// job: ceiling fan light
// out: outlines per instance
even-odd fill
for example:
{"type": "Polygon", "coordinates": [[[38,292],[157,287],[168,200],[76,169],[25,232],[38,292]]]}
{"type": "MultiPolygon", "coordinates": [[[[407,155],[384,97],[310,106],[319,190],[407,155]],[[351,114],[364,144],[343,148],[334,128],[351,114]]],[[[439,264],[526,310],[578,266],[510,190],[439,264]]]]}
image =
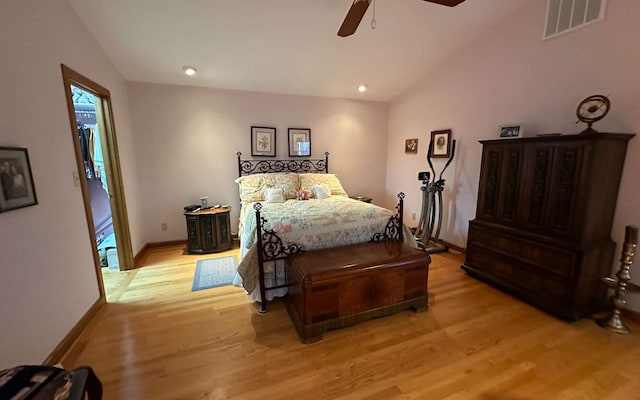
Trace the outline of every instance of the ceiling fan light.
{"type": "Polygon", "coordinates": [[[358,86],[358,90],[360,93],[364,93],[367,89],[367,85],[363,84],[362,84],[358,86]]]}
{"type": "Polygon", "coordinates": [[[188,76],[192,76],[196,74],[197,71],[196,68],[195,68],[191,66],[184,66],[183,69],[184,73],[188,76]]]}

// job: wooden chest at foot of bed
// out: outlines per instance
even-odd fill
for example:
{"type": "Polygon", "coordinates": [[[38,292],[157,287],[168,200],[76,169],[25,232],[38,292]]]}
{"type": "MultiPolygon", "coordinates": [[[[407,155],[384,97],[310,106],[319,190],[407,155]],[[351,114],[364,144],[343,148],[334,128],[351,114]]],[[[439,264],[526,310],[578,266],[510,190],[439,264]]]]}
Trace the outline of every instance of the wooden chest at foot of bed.
{"type": "Polygon", "coordinates": [[[365,320],[392,314],[398,311],[410,308],[417,312],[425,311],[428,307],[427,294],[428,270],[430,259],[427,254],[398,241],[388,241],[351,245],[335,248],[304,252],[290,257],[288,265],[288,279],[290,284],[287,304],[289,313],[303,343],[310,343],[321,339],[326,330],[352,325],[365,320]]]}

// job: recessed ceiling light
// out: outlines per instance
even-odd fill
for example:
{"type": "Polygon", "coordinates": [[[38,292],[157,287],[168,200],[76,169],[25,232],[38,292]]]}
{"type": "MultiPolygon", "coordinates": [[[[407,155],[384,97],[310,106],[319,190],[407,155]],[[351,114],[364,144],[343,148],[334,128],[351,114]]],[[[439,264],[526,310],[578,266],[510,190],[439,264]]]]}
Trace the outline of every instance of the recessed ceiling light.
{"type": "Polygon", "coordinates": [[[183,69],[184,73],[189,76],[192,76],[196,74],[196,70],[194,67],[188,66],[184,66],[183,69]]]}
{"type": "Polygon", "coordinates": [[[367,85],[361,84],[360,86],[359,84],[358,91],[362,93],[366,91],[367,89],[367,85]]]}

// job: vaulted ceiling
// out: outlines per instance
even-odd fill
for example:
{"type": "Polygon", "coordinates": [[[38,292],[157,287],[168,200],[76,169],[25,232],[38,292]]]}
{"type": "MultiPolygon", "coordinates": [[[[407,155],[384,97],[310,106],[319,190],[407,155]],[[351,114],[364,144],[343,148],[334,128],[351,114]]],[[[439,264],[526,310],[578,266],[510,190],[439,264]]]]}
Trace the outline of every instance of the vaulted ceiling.
{"type": "Polygon", "coordinates": [[[127,80],[278,93],[388,101],[400,94],[452,54],[462,49],[481,33],[523,4],[528,0],[467,0],[453,9],[419,0],[375,0],[376,29],[371,28],[374,5],[370,6],[355,34],[344,39],[335,34],[353,1],[346,0],[67,0],[116,66],[127,80]],[[185,76],[181,68],[187,64],[197,68],[198,73],[192,77],[185,76]],[[358,84],[366,84],[370,90],[362,94],[357,91],[358,84]]]}

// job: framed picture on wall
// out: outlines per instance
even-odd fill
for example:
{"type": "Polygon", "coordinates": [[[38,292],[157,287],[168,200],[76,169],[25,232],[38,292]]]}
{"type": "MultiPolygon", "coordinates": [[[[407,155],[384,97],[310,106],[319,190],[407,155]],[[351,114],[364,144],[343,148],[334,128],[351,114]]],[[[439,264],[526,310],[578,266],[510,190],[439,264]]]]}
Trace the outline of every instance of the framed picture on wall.
{"type": "Polygon", "coordinates": [[[499,127],[499,138],[503,139],[507,139],[518,138],[522,137],[523,133],[522,124],[506,124],[499,127]]]}
{"type": "Polygon", "coordinates": [[[0,212],[36,205],[37,201],[29,160],[28,153],[26,148],[0,147],[0,212]]]}
{"type": "Polygon", "coordinates": [[[418,146],[418,138],[414,138],[410,139],[406,139],[405,142],[405,153],[410,154],[417,154],[418,146]]]}
{"type": "Polygon", "coordinates": [[[251,156],[257,156],[276,157],[276,128],[252,126],[251,129],[251,156]]]}
{"type": "Polygon", "coordinates": [[[311,155],[310,138],[310,129],[296,128],[288,128],[288,134],[289,156],[292,157],[308,157],[311,155]]]}
{"type": "Polygon", "coordinates": [[[431,131],[430,154],[430,158],[449,158],[451,150],[451,130],[450,129],[446,130],[431,131]]]}

